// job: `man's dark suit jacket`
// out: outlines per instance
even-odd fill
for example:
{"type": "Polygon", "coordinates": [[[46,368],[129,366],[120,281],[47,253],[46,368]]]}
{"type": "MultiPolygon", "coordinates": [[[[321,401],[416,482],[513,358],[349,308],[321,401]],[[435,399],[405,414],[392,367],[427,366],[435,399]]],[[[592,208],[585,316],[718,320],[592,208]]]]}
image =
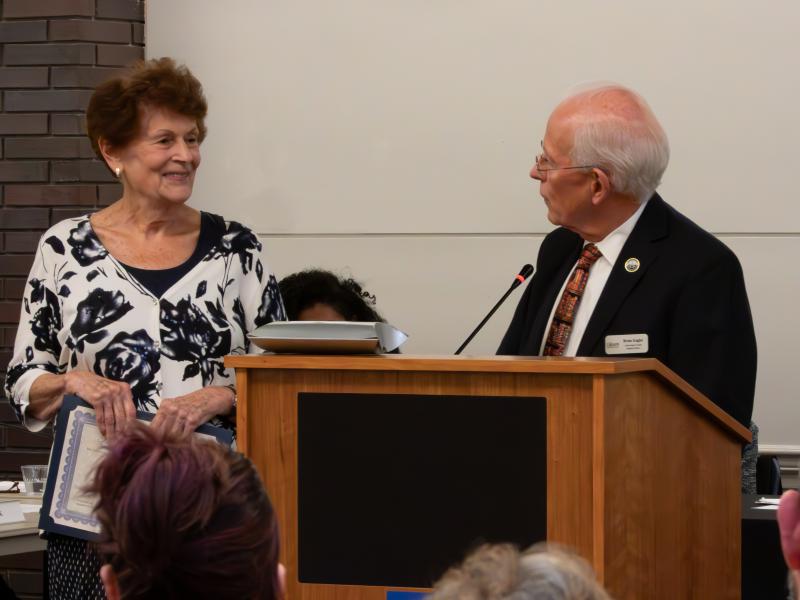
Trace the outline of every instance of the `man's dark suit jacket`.
{"type": "MultiPolygon", "coordinates": [[[[587,326],[577,352],[578,356],[605,356],[605,336],[646,333],[649,337],[649,352],[637,355],[657,358],[744,425],[749,426],[753,405],[757,357],[754,329],[741,267],[735,255],[721,242],[671,207],[655,194],[648,203],[618,257],[587,326]],[[640,268],[631,274],[623,266],[630,257],[640,260],[640,268]]],[[[563,283],[578,258],[584,242],[578,235],[560,227],[545,237],[537,259],[537,270],[520,301],[508,330],[498,350],[498,354],[538,356],[550,312],[563,283]]]]}

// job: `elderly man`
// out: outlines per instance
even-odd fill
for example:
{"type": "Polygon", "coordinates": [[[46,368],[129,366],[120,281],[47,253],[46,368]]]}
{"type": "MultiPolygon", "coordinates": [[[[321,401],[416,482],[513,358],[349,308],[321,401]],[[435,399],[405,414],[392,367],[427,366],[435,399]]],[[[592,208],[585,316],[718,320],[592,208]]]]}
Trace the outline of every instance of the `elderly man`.
{"type": "Polygon", "coordinates": [[[611,85],[584,91],[565,99],[551,114],[531,176],[538,180],[551,223],[560,227],[543,239],[537,260],[537,272],[523,295],[498,354],[561,356],[645,356],[659,359],[745,426],[750,423],[756,374],[756,347],[753,325],[741,268],[736,257],[725,245],[668,205],[655,191],[669,160],[667,136],[644,100],[631,90],[611,85]]]}

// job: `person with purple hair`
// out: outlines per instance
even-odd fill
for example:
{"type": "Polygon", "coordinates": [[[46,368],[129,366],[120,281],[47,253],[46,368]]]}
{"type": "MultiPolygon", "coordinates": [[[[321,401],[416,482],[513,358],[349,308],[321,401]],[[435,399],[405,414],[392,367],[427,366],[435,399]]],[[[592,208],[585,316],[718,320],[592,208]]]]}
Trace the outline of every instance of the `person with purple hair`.
{"type": "Polygon", "coordinates": [[[284,594],[284,569],[279,563],[279,540],[275,513],[257,472],[249,459],[218,443],[193,436],[180,436],[171,431],[133,424],[126,433],[111,444],[109,452],[99,465],[90,491],[99,497],[96,513],[102,527],[103,540],[98,546],[100,555],[106,562],[99,573],[109,600],[164,600],[188,598],[217,600],[255,598],[269,600],[282,598],[284,594]]]}

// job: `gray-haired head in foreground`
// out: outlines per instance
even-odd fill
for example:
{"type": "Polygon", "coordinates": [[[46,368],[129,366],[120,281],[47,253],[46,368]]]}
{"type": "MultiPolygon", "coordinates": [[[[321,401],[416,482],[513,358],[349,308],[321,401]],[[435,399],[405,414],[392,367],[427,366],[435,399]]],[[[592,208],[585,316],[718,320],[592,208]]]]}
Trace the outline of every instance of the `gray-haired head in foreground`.
{"type": "Polygon", "coordinates": [[[435,585],[429,600],[612,600],[596,579],[593,570],[585,560],[567,549],[553,545],[537,544],[521,554],[512,544],[482,546],[468,556],[461,565],[450,569],[435,585]]]}
{"type": "Polygon", "coordinates": [[[601,83],[574,89],[559,106],[570,109],[574,123],[574,139],[570,158],[576,164],[597,166],[609,174],[614,190],[634,197],[641,201],[648,199],[660,184],[662,176],[668,164],[670,151],[667,136],[646,101],[637,93],[620,85],[611,83],[601,83]]]}

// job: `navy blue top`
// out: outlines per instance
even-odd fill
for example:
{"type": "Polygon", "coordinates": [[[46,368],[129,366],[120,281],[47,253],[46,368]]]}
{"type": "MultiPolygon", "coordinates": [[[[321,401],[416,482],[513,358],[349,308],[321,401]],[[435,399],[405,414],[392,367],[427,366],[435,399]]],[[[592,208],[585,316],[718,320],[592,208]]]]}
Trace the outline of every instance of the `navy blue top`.
{"type": "Polygon", "coordinates": [[[171,287],[185,275],[206,256],[211,249],[220,242],[225,230],[225,224],[222,217],[209,213],[201,212],[201,219],[200,232],[196,248],[191,256],[183,263],[175,267],[164,269],[145,269],[124,265],[125,269],[139,281],[150,293],[159,298],[171,287]]]}

